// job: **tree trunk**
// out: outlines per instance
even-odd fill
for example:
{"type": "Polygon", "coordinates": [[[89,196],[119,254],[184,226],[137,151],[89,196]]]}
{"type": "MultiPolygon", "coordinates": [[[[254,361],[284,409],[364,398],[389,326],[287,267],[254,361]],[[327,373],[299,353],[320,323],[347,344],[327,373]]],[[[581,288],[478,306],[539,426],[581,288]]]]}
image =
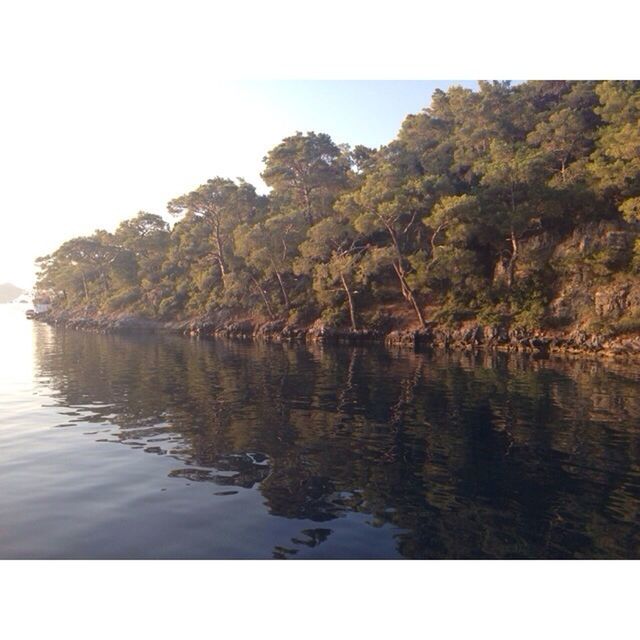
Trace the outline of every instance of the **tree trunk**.
{"type": "Polygon", "coordinates": [[[378,216],[385,227],[391,239],[396,256],[396,260],[392,264],[400,282],[402,295],[412,306],[420,323],[420,327],[424,329],[426,325],[423,315],[420,309],[414,293],[406,280],[403,265],[403,255],[398,240],[397,235],[392,225],[387,222],[380,216],[378,216]]]}
{"type": "Polygon", "coordinates": [[[429,261],[427,265],[427,271],[429,271],[435,263],[437,259],[435,255],[436,251],[436,237],[449,225],[448,221],[439,225],[436,229],[431,236],[430,241],[431,253],[429,261]]]}
{"type": "Polygon", "coordinates": [[[346,293],[349,306],[350,316],[352,329],[354,332],[358,330],[356,321],[355,308],[352,294],[348,286],[345,278],[343,274],[340,274],[341,281],[344,289],[346,293]]]}
{"type": "Polygon", "coordinates": [[[510,237],[512,248],[510,258],[507,267],[507,285],[510,290],[515,280],[515,269],[518,257],[518,250],[519,246],[517,237],[512,226],[510,233],[510,237]]]}
{"type": "Polygon", "coordinates": [[[109,287],[108,280],[104,271],[105,270],[101,270],[101,277],[103,284],[105,292],[106,293],[110,292],[109,291],[109,287]]]}
{"type": "Polygon", "coordinates": [[[404,298],[412,305],[420,324],[421,328],[425,328],[426,324],[415,295],[411,288],[406,281],[402,267],[402,266],[394,261],[393,266],[401,285],[401,291],[404,298]]]}
{"type": "Polygon", "coordinates": [[[259,292],[267,309],[270,318],[272,321],[275,317],[271,306],[262,287],[257,280],[252,274],[251,278],[259,292]]]}
{"type": "Polygon", "coordinates": [[[85,276],[84,271],[81,270],[82,279],[84,292],[86,301],[89,302],[89,297],[87,284],[85,276]]]}
{"type": "Polygon", "coordinates": [[[224,278],[226,274],[226,269],[223,261],[220,257],[216,257],[216,260],[218,263],[221,278],[223,286],[224,286],[224,278]]]}
{"type": "Polygon", "coordinates": [[[286,310],[289,310],[289,300],[283,280],[279,271],[275,268],[275,274],[280,286],[283,297],[284,304],[286,310]]]}
{"type": "Polygon", "coordinates": [[[217,251],[218,255],[217,255],[221,276],[224,282],[224,277],[226,274],[226,266],[224,261],[224,257],[222,241],[220,235],[219,223],[215,225],[215,236],[217,251]]]}

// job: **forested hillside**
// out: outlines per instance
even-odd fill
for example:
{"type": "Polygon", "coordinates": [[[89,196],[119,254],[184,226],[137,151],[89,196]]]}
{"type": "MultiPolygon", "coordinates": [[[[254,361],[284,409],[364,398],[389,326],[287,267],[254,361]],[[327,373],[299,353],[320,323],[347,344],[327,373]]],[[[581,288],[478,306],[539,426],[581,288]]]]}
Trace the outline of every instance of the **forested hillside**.
{"type": "Polygon", "coordinates": [[[481,82],[478,91],[457,87],[435,92],[429,107],[405,119],[395,140],[378,149],[339,145],[324,133],[296,133],[266,153],[262,178],[271,190],[263,196],[245,181],[216,177],[167,203],[173,225],[158,215],[142,212],[121,223],[113,232],[98,230],[91,236],[70,239],[50,255],[39,258],[39,289],[55,292],[57,308],[97,314],[129,314],[159,320],[210,319],[212,323],[251,318],[258,323],[277,319],[290,326],[309,326],[315,322],[331,328],[389,330],[400,327],[422,327],[431,322],[449,326],[471,321],[487,326],[558,329],[575,327],[612,334],[640,329],[640,81],[537,81],[518,84],[481,82]]]}

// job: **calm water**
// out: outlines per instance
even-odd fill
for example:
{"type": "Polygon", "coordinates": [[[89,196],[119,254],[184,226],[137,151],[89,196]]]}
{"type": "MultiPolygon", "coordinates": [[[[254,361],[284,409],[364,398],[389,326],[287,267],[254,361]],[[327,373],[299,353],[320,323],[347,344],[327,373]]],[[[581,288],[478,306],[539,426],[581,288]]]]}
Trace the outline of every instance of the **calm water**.
{"type": "Polygon", "coordinates": [[[105,336],[52,328],[24,320],[24,305],[0,305],[0,558],[636,558],[640,556],[640,373],[636,367],[598,364],[583,359],[559,360],[396,352],[378,348],[303,347],[198,341],[169,336],[105,336]]]}

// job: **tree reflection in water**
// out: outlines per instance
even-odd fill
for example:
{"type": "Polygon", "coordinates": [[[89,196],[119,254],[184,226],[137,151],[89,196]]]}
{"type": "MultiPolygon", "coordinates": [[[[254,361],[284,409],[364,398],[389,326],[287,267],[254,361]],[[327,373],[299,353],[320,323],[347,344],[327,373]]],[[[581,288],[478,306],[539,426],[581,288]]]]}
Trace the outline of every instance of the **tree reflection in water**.
{"type": "Polygon", "coordinates": [[[640,553],[639,513],[640,497],[640,379],[634,367],[567,359],[549,360],[490,354],[396,352],[376,347],[364,348],[252,344],[196,341],[176,337],[108,336],[60,330],[42,331],[36,349],[39,373],[55,390],[58,403],[67,408],[65,422],[111,424],[109,439],[176,460],[170,477],[213,483],[218,500],[243,488],[258,489],[271,515],[319,523],[273,549],[273,557],[294,557],[299,549],[321,546],[332,534],[331,521],[351,513],[365,514],[371,527],[394,526],[398,554],[412,558],[486,558],[638,557],[640,553]]]}

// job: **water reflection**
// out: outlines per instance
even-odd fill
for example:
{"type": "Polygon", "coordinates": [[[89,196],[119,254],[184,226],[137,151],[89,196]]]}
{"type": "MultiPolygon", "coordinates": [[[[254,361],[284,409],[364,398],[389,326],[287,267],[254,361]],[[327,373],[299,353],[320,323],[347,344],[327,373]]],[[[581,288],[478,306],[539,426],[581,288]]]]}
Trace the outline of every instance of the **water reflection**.
{"type": "Polygon", "coordinates": [[[361,555],[377,556],[372,532],[370,550],[366,531],[389,526],[393,532],[395,553],[408,558],[507,558],[640,557],[640,454],[640,376],[634,367],[593,362],[582,359],[546,360],[489,355],[395,352],[380,348],[332,348],[194,341],[177,337],[117,337],[41,328],[35,333],[38,376],[52,388],[66,430],[82,426],[88,438],[118,443],[173,460],[168,477],[211,486],[210,500],[233,500],[241,489],[259,490],[269,515],[304,522],[298,533],[272,547],[273,558],[295,557],[302,549],[314,553],[334,538],[337,519],[360,513],[365,533],[353,542],[361,555]]]}

